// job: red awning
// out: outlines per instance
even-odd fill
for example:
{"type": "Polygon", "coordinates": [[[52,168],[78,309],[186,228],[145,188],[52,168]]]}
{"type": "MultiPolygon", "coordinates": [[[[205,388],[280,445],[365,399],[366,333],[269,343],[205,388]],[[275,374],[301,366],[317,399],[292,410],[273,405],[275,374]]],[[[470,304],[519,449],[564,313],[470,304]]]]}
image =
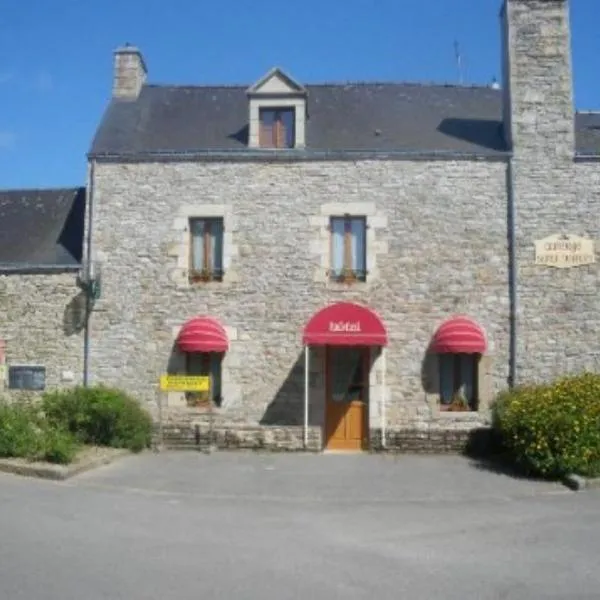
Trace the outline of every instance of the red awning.
{"type": "Polygon", "coordinates": [[[224,352],[228,350],[228,337],[223,327],[215,318],[204,316],[198,316],[186,322],[181,329],[177,338],[177,344],[182,352],[224,352]]]}
{"type": "Polygon", "coordinates": [[[466,317],[459,316],[448,320],[440,326],[435,335],[429,350],[435,353],[450,353],[483,354],[486,350],[486,342],[484,333],[480,326],[472,320],[466,317]]]}
{"type": "Polygon", "coordinates": [[[346,302],[341,302],[327,306],[315,314],[306,325],[303,334],[303,341],[304,345],[373,346],[387,346],[387,332],[379,316],[369,308],[357,304],[346,302]]]}

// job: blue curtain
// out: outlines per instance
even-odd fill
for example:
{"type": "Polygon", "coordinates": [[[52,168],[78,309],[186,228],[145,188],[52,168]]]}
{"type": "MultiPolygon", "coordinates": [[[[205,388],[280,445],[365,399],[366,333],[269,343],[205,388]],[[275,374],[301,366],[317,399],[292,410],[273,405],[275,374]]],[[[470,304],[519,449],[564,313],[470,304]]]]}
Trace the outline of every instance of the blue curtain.
{"type": "Polygon", "coordinates": [[[217,354],[211,354],[210,370],[211,384],[211,396],[214,401],[220,401],[222,386],[221,356],[217,354]]]}

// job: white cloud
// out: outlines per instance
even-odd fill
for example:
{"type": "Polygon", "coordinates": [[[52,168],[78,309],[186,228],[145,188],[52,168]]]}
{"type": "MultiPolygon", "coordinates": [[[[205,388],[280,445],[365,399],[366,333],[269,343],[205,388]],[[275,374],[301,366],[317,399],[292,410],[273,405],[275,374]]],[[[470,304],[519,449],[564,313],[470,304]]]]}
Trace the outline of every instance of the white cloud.
{"type": "Polygon", "coordinates": [[[8,131],[0,131],[0,149],[10,149],[15,145],[17,137],[15,133],[8,131]]]}

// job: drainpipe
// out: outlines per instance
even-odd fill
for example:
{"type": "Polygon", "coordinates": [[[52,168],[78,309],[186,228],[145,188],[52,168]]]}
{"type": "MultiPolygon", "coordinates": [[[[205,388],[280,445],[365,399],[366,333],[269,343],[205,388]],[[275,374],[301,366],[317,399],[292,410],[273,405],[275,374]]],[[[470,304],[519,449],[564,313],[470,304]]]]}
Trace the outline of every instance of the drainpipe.
{"type": "Polygon", "coordinates": [[[517,361],[517,315],[518,309],[517,286],[517,254],[516,243],[515,202],[514,165],[512,155],[507,162],[507,195],[508,205],[507,209],[509,258],[509,298],[510,310],[509,323],[510,327],[509,338],[509,375],[508,382],[510,389],[516,385],[517,377],[516,369],[517,361]]]}
{"type": "MultiPolygon", "coordinates": [[[[94,192],[94,174],[95,160],[91,159],[88,177],[87,196],[88,220],[88,231],[85,255],[86,282],[90,281],[92,270],[91,260],[92,250],[93,217],[94,207],[93,200],[94,192]]],[[[92,301],[90,292],[86,287],[86,300],[85,317],[84,340],[83,373],[83,386],[88,388],[89,382],[90,333],[90,320],[92,308],[92,301]]]]}

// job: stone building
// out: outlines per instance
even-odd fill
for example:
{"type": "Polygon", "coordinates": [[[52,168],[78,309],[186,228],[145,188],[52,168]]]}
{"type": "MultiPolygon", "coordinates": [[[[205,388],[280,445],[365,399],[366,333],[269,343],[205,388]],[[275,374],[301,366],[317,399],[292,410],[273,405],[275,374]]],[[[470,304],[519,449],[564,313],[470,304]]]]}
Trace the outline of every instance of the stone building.
{"type": "Polygon", "coordinates": [[[503,79],[501,86],[464,86],[385,83],[304,84],[277,67],[249,86],[177,86],[148,84],[146,65],[139,50],[129,45],[115,51],[113,93],[89,151],[85,276],[89,269],[102,270],[102,291],[90,314],[83,378],[127,388],[168,423],[205,423],[207,406],[221,429],[268,443],[346,449],[401,445],[408,432],[467,431],[489,421],[489,404],[498,391],[513,383],[541,380],[595,366],[600,352],[600,305],[594,239],[598,237],[600,198],[600,115],[574,112],[568,2],[564,0],[506,0],[501,10],[503,79]],[[208,394],[156,392],[160,374],[168,373],[206,374],[212,383],[208,394]]]}
{"type": "Polygon", "coordinates": [[[77,275],[81,267],[83,252],[83,237],[86,202],[85,188],[0,191],[0,396],[20,390],[33,391],[81,382],[84,354],[86,296],[77,284],[77,275]]]}

